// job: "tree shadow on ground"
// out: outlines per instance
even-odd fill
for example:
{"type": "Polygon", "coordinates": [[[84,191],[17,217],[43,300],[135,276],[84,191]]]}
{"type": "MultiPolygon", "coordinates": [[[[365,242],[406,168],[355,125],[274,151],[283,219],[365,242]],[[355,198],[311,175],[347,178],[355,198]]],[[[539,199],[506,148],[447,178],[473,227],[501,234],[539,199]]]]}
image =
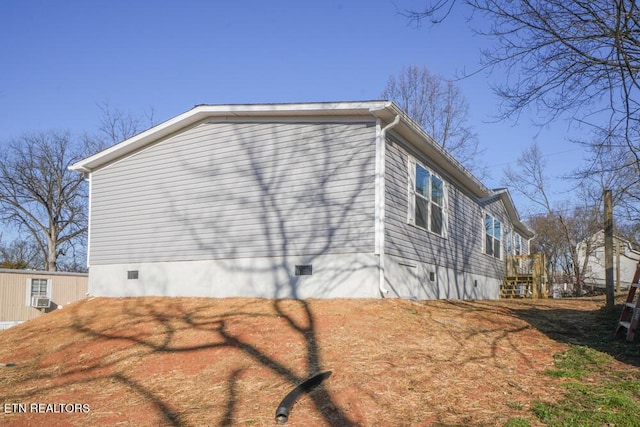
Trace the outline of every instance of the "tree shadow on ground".
{"type": "MultiPolygon", "coordinates": [[[[621,362],[640,367],[640,338],[636,337],[635,342],[628,342],[621,338],[615,339],[614,334],[623,305],[622,303],[616,304],[615,311],[607,312],[602,299],[602,306],[597,309],[586,310],[578,308],[574,309],[570,308],[570,304],[563,304],[563,307],[543,302],[512,311],[514,315],[526,321],[541,332],[557,341],[580,346],[585,346],[610,355],[621,362]]],[[[577,305],[581,300],[575,299],[577,305]]],[[[618,298],[618,302],[623,300],[618,298]]]]}
{"type": "MultiPolygon", "coordinates": [[[[61,333],[70,338],[53,351],[34,357],[14,384],[13,392],[4,398],[17,401],[45,400],[67,390],[89,389],[115,395],[126,394],[128,400],[139,401],[140,413],[149,411],[156,421],[143,420],[161,425],[182,426],[199,424],[225,426],[241,424],[237,417],[249,417],[261,424],[273,419],[278,403],[292,388],[323,369],[314,316],[308,302],[300,300],[274,300],[270,305],[258,300],[237,300],[226,303],[220,300],[190,302],[184,299],[156,298],[129,298],[108,312],[96,313],[97,304],[80,305],[69,310],[70,317],[61,333]],[[277,343],[262,339],[275,327],[286,331],[287,343],[277,343]],[[201,418],[203,405],[211,408],[207,418],[194,421],[193,406],[201,418]],[[239,407],[240,403],[253,400],[258,406],[249,410],[239,407]],[[206,394],[207,389],[215,389],[215,394],[206,394]]],[[[318,417],[330,425],[350,426],[355,424],[336,403],[328,390],[320,385],[306,396],[318,417]]],[[[112,421],[138,423],[137,414],[125,412],[112,421]]],[[[105,409],[94,407],[97,418],[92,420],[97,424],[105,422],[98,414],[105,409]]]]}
{"type": "MultiPolygon", "coordinates": [[[[105,329],[99,330],[93,329],[86,321],[73,324],[76,331],[97,338],[116,340],[124,338],[147,348],[154,353],[190,353],[213,349],[225,349],[233,351],[239,351],[253,360],[254,364],[266,368],[285,380],[292,386],[298,385],[310,376],[320,371],[322,366],[313,314],[307,302],[302,300],[274,300],[272,304],[273,312],[254,313],[250,311],[239,310],[214,316],[187,310],[174,304],[171,315],[151,305],[142,308],[140,319],[131,318],[133,328],[137,322],[152,322],[155,330],[162,329],[162,333],[146,338],[118,333],[112,334],[105,329]],[[279,357],[274,357],[273,347],[278,345],[259,345],[256,339],[246,337],[234,330],[234,324],[247,318],[260,319],[267,321],[277,319],[289,332],[291,342],[298,341],[302,346],[303,352],[297,355],[304,359],[299,362],[288,363],[279,357]],[[202,336],[208,338],[196,343],[181,343],[181,336],[186,330],[188,333],[203,332],[202,336]]],[[[332,396],[320,385],[309,396],[313,404],[324,419],[334,425],[348,426],[354,424],[332,400],[332,396]]],[[[227,398],[224,415],[219,425],[234,425],[237,408],[239,377],[244,368],[234,368],[225,383],[227,398]]],[[[145,391],[142,396],[152,402],[164,419],[174,425],[181,425],[179,414],[171,411],[159,398],[145,391]]],[[[115,374],[116,379],[130,387],[133,382],[120,374],[115,374]]],[[[274,401],[273,408],[261,410],[265,412],[274,411],[278,402],[274,401]]],[[[134,391],[139,392],[138,387],[131,387],[134,391]]],[[[290,357],[293,361],[299,357],[290,357]]]]}
{"type": "MultiPolygon", "coordinates": [[[[11,338],[12,356],[23,361],[0,392],[4,401],[29,402],[85,398],[93,410],[74,425],[113,425],[117,424],[190,426],[273,425],[276,406],[291,389],[317,372],[331,369],[335,375],[294,405],[288,425],[504,425],[505,417],[525,414],[516,405],[526,406],[535,397],[548,398],[558,392],[542,374],[554,352],[564,351],[568,338],[577,344],[587,342],[565,337],[573,322],[558,326],[552,311],[571,304],[553,301],[438,301],[418,302],[399,300],[347,301],[175,298],[151,298],[97,299],[60,310],[49,323],[40,319],[25,325],[11,338]],[[459,405],[460,395],[476,406],[459,405]]],[[[588,310],[583,308],[571,322],[583,321],[588,310]]],[[[578,334],[585,335],[586,324],[578,334]]]]}

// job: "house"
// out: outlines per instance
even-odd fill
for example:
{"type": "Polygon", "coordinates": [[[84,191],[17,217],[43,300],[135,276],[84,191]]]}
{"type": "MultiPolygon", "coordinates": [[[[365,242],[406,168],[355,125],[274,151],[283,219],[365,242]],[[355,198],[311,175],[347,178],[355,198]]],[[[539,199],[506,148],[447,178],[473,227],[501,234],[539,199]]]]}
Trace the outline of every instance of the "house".
{"type": "MultiPolygon", "coordinates": [[[[640,258],[640,252],[626,239],[613,235],[613,273],[614,283],[620,283],[620,289],[628,289],[629,285],[632,281],[640,258]]],[[[585,285],[594,288],[605,288],[606,280],[604,237],[604,230],[600,230],[590,237],[590,248],[584,276],[585,285]]],[[[577,248],[578,254],[578,258],[580,265],[584,264],[586,248],[588,247],[584,241],[578,244],[577,248]]]]}
{"type": "Polygon", "coordinates": [[[201,105],[75,164],[71,169],[85,174],[90,186],[89,262],[89,290],[92,295],[111,296],[161,295],[222,297],[243,296],[274,298],[346,297],[457,298],[497,298],[505,270],[505,256],[509,253],[528,253],[532,232],[521,222],[507,189],[490,190],[470,173],[392,102],[382,101],[235,105],[201,105]]]}
{"type": "Polygon", "coordinates": [[[84,273],[77,273],[46,271],[0,269],[0,331],[37,317],[70,303],[86,297],[88,289],[88,275],[84,273]]]}

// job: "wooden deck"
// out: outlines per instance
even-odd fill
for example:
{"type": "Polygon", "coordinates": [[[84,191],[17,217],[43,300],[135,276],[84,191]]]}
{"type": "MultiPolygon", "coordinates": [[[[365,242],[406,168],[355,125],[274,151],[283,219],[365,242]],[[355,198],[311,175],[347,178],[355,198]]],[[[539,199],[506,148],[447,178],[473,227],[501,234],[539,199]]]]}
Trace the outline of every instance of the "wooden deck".
{"type": "Polygon", "coordinates": [[[506,261],[506,275],[501,287],[500,298],[548,298],[548,293],[544,258],[544,254],[532,254],[530,255],[508,255],[506,261]]]}

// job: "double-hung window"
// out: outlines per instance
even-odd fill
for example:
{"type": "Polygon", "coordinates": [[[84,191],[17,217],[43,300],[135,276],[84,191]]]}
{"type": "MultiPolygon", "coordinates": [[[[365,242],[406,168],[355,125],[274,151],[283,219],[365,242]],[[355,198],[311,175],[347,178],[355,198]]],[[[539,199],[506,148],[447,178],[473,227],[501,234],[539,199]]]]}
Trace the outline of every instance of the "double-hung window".
{"type": "Polygon", "coordinates": [[[48,281],[49,280],[45,279],[31,278],[30,295],[32,297],[48,297],[48,281]]]}
{"type": "Polygon", "coordinates": [[[34,298],[51,298],[51,280],[43,278],[28,278],[26,284],[26,289],[25,302],[27,306],[31,306],[34,298]]]}
{"type": "Polygon", "coordinates": [[[512,255],[518,256],[523,253],[522,244],[522,240],[521,235],[517,233],[514,229],[508,228],[507,231],[503,231],[504,240],[505,244],[505,252],[507,255],[514,256],[512,255]]]}
{"type": "Polygon", "coordinates": [[[514,233],[512,229],[507,229],[504,234],[505,234],[505,253],[510,256],[514,255],[514,233]]]}
{"type": "Polygon", "coordinates": [[[502,225],[499,220],[488,214],[485,214],[485,253],[499,259],[501,258],[502,225]]]}
{"type": "Polygon", "coordinates": [[[445,217],[445,185],[442,179],[414,160],[410,157],[409,166],[409,180],[410,184],[409,193],[409,211],[408,215],[410,223],[441,236],[445,235],[446,222],[445,217]]]}

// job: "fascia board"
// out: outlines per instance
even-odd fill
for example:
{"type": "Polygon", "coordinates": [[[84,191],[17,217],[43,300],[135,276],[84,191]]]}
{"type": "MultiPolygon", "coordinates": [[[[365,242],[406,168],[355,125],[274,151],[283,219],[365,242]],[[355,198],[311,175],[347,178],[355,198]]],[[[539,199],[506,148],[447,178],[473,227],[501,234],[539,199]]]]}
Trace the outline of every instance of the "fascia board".
{"type": "Polygon", "coordinates": [[[71,170],[86,173],[90,173],[101,166],[135,151],[154,141],[162,138],[182,128],[201,120],[204,113],[197,108],[193,109],[164,122],[99,152],[94,155],[75,163],[68,168],[71,170]]]}
{"type": "Polygon", "coordinates": [[[18,274],[36,276],[63,276],[84,277],[88,277],[88,273],[73,272],[55,271],[31,270],[24,270],[10,269],[0,268],[0,273],[7,274],[18,274]]]}
{"type": "Polygon", "coordinates": [[[388,102],[385,106],[377,110],[372,110],[373,114],[388,123],[394,119],[396,115],[400,115],[401,119],[400,122],[393,130],[401,135],[453,177],[462,184],[477,197],[485,197],[491,194],[491,191],[467,169],[444,149],[413,120],[393,102],[388,102]]]}
{"type": "Polygon", "coordinates": [[[495,195],[499,197],[502,200],[505,207],[512,222],[524,235],[530,239],[535,238],[535,233],[527,227],[528,226],[521,221],[519,214],[511,197],[509,191],[505,187],[500,189],[494,190],[495,195]]]}

